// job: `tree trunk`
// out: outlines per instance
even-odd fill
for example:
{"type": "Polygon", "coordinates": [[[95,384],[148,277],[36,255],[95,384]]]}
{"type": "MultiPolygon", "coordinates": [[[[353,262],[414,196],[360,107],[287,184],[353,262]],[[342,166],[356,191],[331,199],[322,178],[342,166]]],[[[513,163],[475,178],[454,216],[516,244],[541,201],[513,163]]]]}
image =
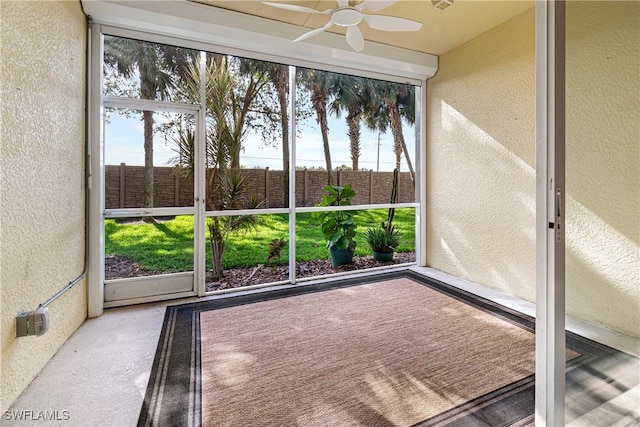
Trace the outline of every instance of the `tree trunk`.
{"type": "Polygon", "coordinates": [[[399,113],[397,110],[397,106],[395,103],[389,106],[391,127],[392,133],[394,140],[394,149],[393,149],[396,159],[395,167],[399,172],[401,168],[401,162],[402,148],[401,139],[403,138],[400,118],[399,113]]]}
{"type": "MultiPolygon", "coordinates": [[[[144,157],[145,161],[144,180],[144,207],[151,209],[154,207],[154,175],[153,152],[153,111],[143,111],[144,133],[144,157]]],[[[142,221],[151,223],[155,222],[153,216],[145,216],[142,221]]]]}
{"type": "Polygon", "coordinates": [[[414,170],[408,151],[404,138],[402,136],[401,143],[402,147],[408,167],[410,175],[411,180],[415,189],[415,174],[414,170]]]}
{"type": "Polygon", "coordinates": [[[360,119],[361,115],[359,111],[350,111],[346,119],[348,126],[348,134],[350,141],[350,155],[352,162],[352,171],[359,171],[359,158],[361,153],[360,146],[361,133],[360,126],[360,119]]]}
{"type": "MultiPolygon", "coordinates": [[[[145,161],[144,186],[144,207],[150,209],[154,208],[154,182],[153,145],[153,127],[154,123],[153,116],[153,111],[145,111],[143,113],[144,135],[144,157],[145,161]]],[[[141,91],[141,98],[151,100],[155,99],[156,91],[157,93],[155,82],[143,77],[149,74],[141,70],[141,79],[140,85],[141,91]]],[[[153,216],[147,216],[142,218],[144,222],[155,223],[153,216]]]]}
{"type": "Polygon", "coordinates": [[[285,208],[289,206],[289,170],[290,166],[289,159],[289,132],[288,107],[287,100],[289,88],[289,80],[288,66],[282,65],[278,65],[274,82],[277,90],[281,113],[282,149],[283,147],[283,182],[284,204],[285,208]]]}
{"type": "Polygon", "coordinates": [[[224,267],[223,262],[224,256],[225,242],[222,234],[221,225],[218,217],[214,217],[209,225],[210,237],[210,244],[212,252],[213,270],[213,280],[217,281],[221,280],[224,275],[224,267]]]}
{"type": "Polygon", "coordinates": [[[235,151],[237,152],[234,152],[230,166],[230,170],[231,169],[237,170],[240,169],[240,151],[235,151]]]}
{"type": "Polygon", "coordinates": [[[326,97],[322,89],[318,83],[313,83],[312,88],[311,100],[316,114],[317,123],[319,124],[322,136],[325,161],[328,177],[328,185],[332,185],[333,182],[332,177],[332,169],[328,135],[328,129],[326,105],[326,97]]]}
{"type": "Polygon", "coordinates": [[[328,136],[328,126],[327,122],[326,111],[324,111],[324,115],[322,118],[322,122],[320,123],[323,142],[323,146],[327,171],[328,176],[327,177],[328,181],[327,182],[328,186],[333,184],[332,173],[332,165],[330,151],[328,136]]]}
{"type": "Polygon", "coordinates": [[[411,180],[415,187],[415,174],[403,135],[402,128],[402,123],[400,113],[396,103],[389,102],[390,121],[392,133],[394,140],[394,152],[396,155],[396,167],[400,172],[400,162],[402,153],[404,153],[409,170],[411,180]]]}

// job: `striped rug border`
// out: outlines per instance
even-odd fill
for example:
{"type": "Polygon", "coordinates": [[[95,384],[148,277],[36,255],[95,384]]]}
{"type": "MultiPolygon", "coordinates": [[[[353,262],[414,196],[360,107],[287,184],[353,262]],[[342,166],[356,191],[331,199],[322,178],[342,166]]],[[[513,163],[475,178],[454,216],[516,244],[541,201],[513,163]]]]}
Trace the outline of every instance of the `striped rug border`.
{"type": "MultiPolygon", "coordinates": [[[[159,426],[200,426],[202,401],[200,378],[200,312],[239,306],[258,302],[356,286],[395,279],[406,278],[474,307],[533,333],[535,329],[534,318],[484,298],[412,271],[406,270],[318,283],[290,285],[272,288],[258,292],[231,294],[208,300],[167,306],[163,325],[138,423],[138,427],[159,426]],[[168,382],[176,389],[170,391],[171,397],[165,396],[168,382]]],[[[491,392],[416,424],[415,427],[423,427],[455,425],[493,426],[498,425],[529,425],[533,422],[534,400],[534,374],[521,380],[491,392]]],[[[616,352],[616,350],[567,331],[567,348],[579,353],[577,357],[567,362],[567,373],[594,360],[616,352]]]]}

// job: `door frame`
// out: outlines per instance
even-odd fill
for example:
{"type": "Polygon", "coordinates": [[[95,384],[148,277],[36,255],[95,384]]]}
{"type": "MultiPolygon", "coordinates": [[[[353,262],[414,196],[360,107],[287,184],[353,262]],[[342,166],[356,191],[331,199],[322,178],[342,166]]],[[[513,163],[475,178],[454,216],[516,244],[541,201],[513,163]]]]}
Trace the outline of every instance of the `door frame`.
{"type": "MultiPolygon", "coordinates": [[[[104,306],[108,307],[126,304],[134,304],[165,299],[171,299],[198,295],[200,272],[202,268],[199,261],[202,250],[203,233],[196,232],[204,228],[198,226],[203,220],[202,215],[198,208],[204,196],[199,193],[199,184],[203,168],[198,166],[204,163],[204,159],[196,154],[196,162],[194,173],[194,205],[189,207],[177,207],[102,209],[102,229],[104,229],[104,220],[110,218],[133,218],[147,216],[159,216],[192,215],[194,222],[194,242],[193,271],[129,278],[103,280],[104,290],[104,306]]],[[[197,105],[192,105],[140,99],[133,99],[102,96],[102,112],[109,108],[116,108],[142,111],[165,112],[192,116],[198,125],[201,115],[201,107],[197,105]]],[[[106,131],[103,114],[102,141],[103,152],[108,141],[105,141],[106,131]]],[[[196,135],[197,146],[203,145],[200,139],[200,127],[196,126],[196,135]]],[[[101,258],[103,271],[105,255],[103,244],[101,258]]],[[[101,175],[103,188],[105,184],[105,176],[101,175]]]]}
{"type": "Polygon", "coordinates": [[[565,44],[565,2],[553,0],[544,1],[538,0],[536,4],[536,96],[536,333],[535,358],[536,362],[535,377],[535,425],[539,427],[565,425],[565,412],[565,233],[566,228],[565,211],[565,44]]]}

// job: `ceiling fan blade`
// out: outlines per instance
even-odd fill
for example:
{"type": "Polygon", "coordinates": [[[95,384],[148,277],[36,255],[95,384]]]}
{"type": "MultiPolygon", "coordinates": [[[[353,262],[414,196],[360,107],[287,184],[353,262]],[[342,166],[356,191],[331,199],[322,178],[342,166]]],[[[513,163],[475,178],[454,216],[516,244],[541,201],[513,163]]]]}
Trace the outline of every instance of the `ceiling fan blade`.
{"type": "Polygon", "coordinates": [[[321,11],[314,9],[302,6],[293,5],[282,3],[278,3],[266,1],[261,2],[266,5],[286,10],[298,12],[318,14],[330,14],[332,10],[330,9],[323,11],[321,11]]]}
{"type": "Polygon", "coordinates": [[[349,6],[349,1],[347,0],[336,0],[338,5],[338,7],[345,7],[349,6]]]}
{"type": "Polygon", "coordinates": [[[397,17],[382,15],[369,15],[363,14],[363,20],[373,29],[385,31],[416,31],[421,29],[423,24],[420,22],[397,17]]]}
{"type": "Polygon", "coordinates": [[[364,48],[364,39],[362,34],[359,28],[355,26],[348,26],[346,32],[346,40],[349,45],[356,51],[362,51],[364,48]]]}
{"type": "Polygon", "coordinates": [[[359,11],[365,10],[373,12],[376,12],[388,7],[398,2],[400,0],[364,0],[363,2],[355,6],[359,11]]]}
{"type": "Polygon", "coordinates": [[[295,42],[301,41],[315,36],[323,32],[329,28],[333,25],[333,21],[329,20],[324,26],[317,29],[315,29],[304,34],[292,41],[295,42]]]}

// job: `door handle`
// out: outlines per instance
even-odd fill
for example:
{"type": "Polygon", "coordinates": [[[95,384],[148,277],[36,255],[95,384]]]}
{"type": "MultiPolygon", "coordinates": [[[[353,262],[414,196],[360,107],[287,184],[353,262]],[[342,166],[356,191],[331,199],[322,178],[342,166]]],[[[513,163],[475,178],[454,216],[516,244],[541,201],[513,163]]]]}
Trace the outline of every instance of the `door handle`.
{"type": "Polygon", "coordinates": [[[556,198],[555,203],[556,201],[555,230],[555,237],[556,243],[561,242],[562,238],[562,234],[561,225],[563,217],[562,216],[562,191],[560,187],[556,187],[556,198]]]}

